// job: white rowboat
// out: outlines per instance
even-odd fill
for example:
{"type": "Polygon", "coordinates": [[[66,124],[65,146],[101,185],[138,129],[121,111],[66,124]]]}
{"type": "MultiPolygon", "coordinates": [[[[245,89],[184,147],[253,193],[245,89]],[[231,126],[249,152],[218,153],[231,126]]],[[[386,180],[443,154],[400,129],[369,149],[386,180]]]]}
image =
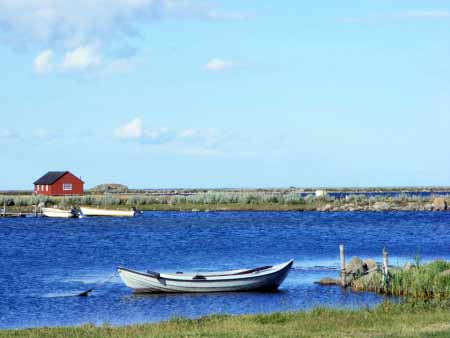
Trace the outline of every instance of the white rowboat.
{"type": "Polygon", "coordinates": [[[103,209],[84,207],[80,207],[81,213],[85,216],[100,216],[121,217],[132,217],[136,215],[138,213],[134,210],[113,210],[103,209]]]}
{"type": "Polygon", "coordinates": [[[220,272],[196,273],[172,273],[140,272],[120,267],[117,269],[124,283],[136,293],[173,293],[196,292],[202,293],[211,292],[265,291],[272,291],[277,289],[287,276],[293,264],[293,260],[274,266],[267,266],[254,269],[244,270],[236,270],[220,272]]]}
{"type": "Polygon", "coordinates": [[[73,218],[78,217],[78,213],[75,209],[67,210],[60,209],[56,208],[42,208],[42,212],[43,216],[53,218],[73,218]]]}

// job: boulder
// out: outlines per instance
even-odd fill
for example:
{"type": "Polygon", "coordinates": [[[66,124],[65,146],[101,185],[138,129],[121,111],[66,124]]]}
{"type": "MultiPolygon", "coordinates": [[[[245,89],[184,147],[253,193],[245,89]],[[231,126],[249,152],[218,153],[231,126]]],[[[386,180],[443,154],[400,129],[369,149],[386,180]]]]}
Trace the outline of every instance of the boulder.
{"type": "Polygon", "coordinates": [[[346,273],[349,274],[356,274],[364,272],[364,262],[358,257],[352,257],[346,267],[346,273]]]}
{"type": "Polygon", "coordinates": [[[433,211],[434,209],[434,207],[432,203],[428,203],[423,205],[423,209],[426,211],[433,211]]]}
{"type": "Polygon", "coordinates": [[[339,281],[335,279],[327,277],[320,279],[320,281],[314,283],[317,284],[327,286],[338,285],[339,283],[339,281]]]}
{"type": "Polygon", "coordinates": [[[375,270],[377,267],[377,262],[376,264],[375,260],[371,259],[365,259],[367,260],[363,260],[365,261],[363,262],[366,269],[367,270],[375,270]]]}
{"type": "Polygon", "coordinates": [[[328,204],[326,205],[320,209],[319,210],[319,211],[326,212],[330,211],[334,208],[333,207],[331,204],[328,204]]]}
{"type": "Polygon", "coordinates": [[[385,202],[378,202],[380,201],[373,203],[372,209],[376,211],[382,211],[389,210],[390,208],[389,204],[385,202]]]}
{"type": "Polygon", "coordinates": [[[409,271],[414,268],[414,265],[411,263],[410,262],[406,263],[403,267],[404,272],[405,271],[409,271]]]}
{"type": "Polygon", "coordinates": [[[91,192],[98,193],[123,193],[128,192],[128,187],[124,185],[115,183],[106,183],[94,187],[88,190],[91,192]]]}
{"type": "Polygon", "coordinates": [[[445,270],[439,274],[442,276],[446,276],[444,277],[449,276],[450,276],[450,269],[446,269],[448,270],[445,270]]]}
{"type": "Polygon", "coordinates": [[[440,211],[447,210],[448,206],[448,205],[446,200],[442,198],[434,198],[432,202],[432,204],[435,210],[440,211]]]}

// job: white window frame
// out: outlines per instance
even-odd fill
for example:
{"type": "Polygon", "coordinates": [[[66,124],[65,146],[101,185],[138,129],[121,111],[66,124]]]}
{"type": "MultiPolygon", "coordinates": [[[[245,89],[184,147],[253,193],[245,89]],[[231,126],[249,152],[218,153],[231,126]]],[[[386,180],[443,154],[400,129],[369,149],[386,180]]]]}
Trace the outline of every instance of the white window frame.
{"type": "Polygon", "coordinates": [[[45,186],[45,191],[48,192],[48,185],[45,186]]]}
{"type": "Polygon", "coordinates": [[[72,191],[73,189],[72,183],[63,183],[63,191],[72,191]]]}
{"type": "Polygon", "coordinates": [[[40,192],[38,191],[41,191],[39,189],[39,185],[36,185],[36,191],[40,192]]]}

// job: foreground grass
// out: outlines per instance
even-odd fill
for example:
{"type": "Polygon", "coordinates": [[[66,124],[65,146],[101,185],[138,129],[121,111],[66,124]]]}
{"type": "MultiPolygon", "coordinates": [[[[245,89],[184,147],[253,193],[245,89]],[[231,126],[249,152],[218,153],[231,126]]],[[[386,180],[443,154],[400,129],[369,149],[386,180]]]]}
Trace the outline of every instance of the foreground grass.
{"type": "Polygon", "coordinates": [[[166,322],[155,324],[135,325],[119,327],[85,325],[80,327],[56,328],[44,328],[0,331],[0,337],[52,337],[56,338],[69,337],[204,337],[350,337],[450,337],[450,311],[448,306],[423,304],[395,305],[385,303],[372,310],[366,309],[354,311],[319,308],[308,312],[286,313],[278,313],[267,315],[226,316],[218,315],[205,317],[197,320],[175,319],[166,322]]]}

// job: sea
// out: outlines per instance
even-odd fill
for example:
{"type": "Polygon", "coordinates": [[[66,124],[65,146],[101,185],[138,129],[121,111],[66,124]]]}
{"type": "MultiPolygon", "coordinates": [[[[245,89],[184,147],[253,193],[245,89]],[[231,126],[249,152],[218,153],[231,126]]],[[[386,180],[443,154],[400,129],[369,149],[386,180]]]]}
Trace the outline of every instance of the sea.
{"type": "Polygon", "coordinates": [[[334,286],[321,286],[314,283],[324,277],[337,277],[339,273],[339,244],[344,244],[347,261],[353,256],[381,261],[383,248],[388,249],[390,265],[402,265],[407,262],[418,261],[422,264],[435,259],[450,259],[450,212],[338,212],[334,213],[304,212],[147,212],[135,218],[93,218],[71,219],[28,218],[0,218],[0,329],[51,326],[71,326],[89,323],[97,325],[121,325],[164,321],[173,318],[196,318],[212,314],[250,314],[305,310],[323,306],[355,309],[373,307],[387,299],[383,296],[371,293],[355,292],[334,286]],[[149,270],[161,272],[189,271],[198,272],[257,267],[285,262],[290,259],[295,259],[293,268],[278,292],[134,295],[122,282],[116,273],[116,267],[120,266],[143,271],[149,270]],[[90,297],[78,297],[77,294],[93,287],[90,297]]]}

